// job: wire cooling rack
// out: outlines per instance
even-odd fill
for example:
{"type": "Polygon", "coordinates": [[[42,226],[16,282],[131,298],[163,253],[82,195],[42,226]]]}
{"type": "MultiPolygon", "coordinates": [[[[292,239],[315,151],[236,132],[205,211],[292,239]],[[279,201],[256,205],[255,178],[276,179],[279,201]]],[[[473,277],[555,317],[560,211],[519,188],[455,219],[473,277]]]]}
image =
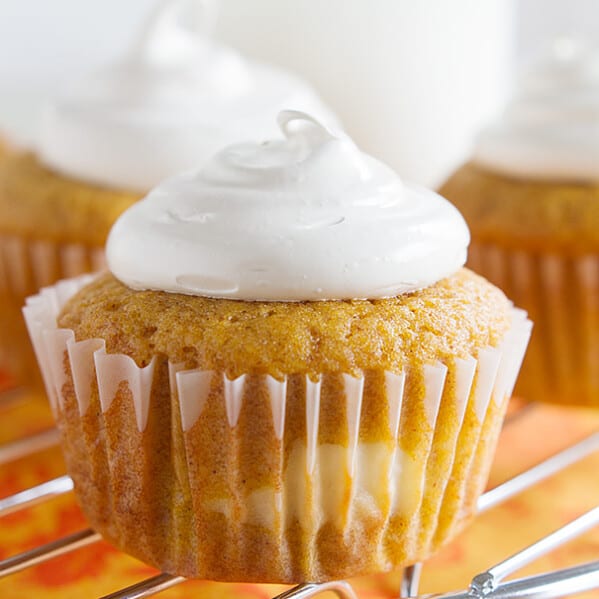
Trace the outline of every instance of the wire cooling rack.
{"type": "MultiPolygon", "coordinates": [[[[554,550],[599,524],[599,505],[553,532],[473,577],[468,588],[455,592],[430,595],[418,595],[422,563],[404,569],[397,597],[451,599],[512,599],[564,597],[599,588],[599,559],[567,568],[505,582],[505,579],[536,559],[554,550]]],[[[478,503],[479,514],[487,511],[599,450],[599,432],[596,432],[483,494],[478,503]]],[[[62,555],[69,554],[101,540],[101,535],[90,529],[84,529],[0,561],[0,578],[14,574],[62,555]]],[[[0,517],[27,509],[73,491],[72,479],[63,475],[0,500],[0,517]]],[[[58,441],[57,429],[49,429],[37,434],[0,446],[0,466],[56,445],[58,441]]],[[[185,582],[184,578],[163,573],[105,596],[100,599],[134,599],[148,597],[185,582]]],[[[358,599],[358,595],[350,583],[344,580],[324,583],[304,583],[277,595],[274,599],[307,599],[330,591],[342,599],[358,599]]],[[[599,477],[593,482],[597,487],[599,499],[599,477]]]]}

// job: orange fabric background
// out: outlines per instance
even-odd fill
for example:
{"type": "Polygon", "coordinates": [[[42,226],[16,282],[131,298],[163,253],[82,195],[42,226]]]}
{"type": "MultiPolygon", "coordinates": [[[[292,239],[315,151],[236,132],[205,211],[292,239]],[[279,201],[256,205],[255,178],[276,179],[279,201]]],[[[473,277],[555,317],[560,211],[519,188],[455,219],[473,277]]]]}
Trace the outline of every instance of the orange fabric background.
{"type": "MultiPolygon", "coordinates": [[[[439,592],[466,588],[472,576],[529,544],[599,503],[599,452],[512,500],[481,515],[464,534],[425,565],[420,592],[439,592]]],[[[101,542],[0,580],[0,596],[4,599],[23,598],[63,599],[67,597],[98,597],[157,574],[155,570],[101,542]]],[[[494,486],[599,428],[599,411],[566,409],[537,405],[523,406],[515,402],[502,435],[490,482],[494,486]]],[[[72,495],[68,495],[0,519],[0,560],[86,527],[85,521],[72,495]]],[[[0,450],[6,444],[51,426],[51,416],[43,398],[3,392],[0,401],[0,450]]],[[[0,464],[0,498],[65,473],[59,448],[52,448],[7,464],[0,464]]],[[[269,585],[228,584],[199,581],[190,581],[157,595],[166,598],[226,599],[241,598],[269,599],[287,587],[269,585]]],[[[517,576],[559,568],[599,559],[599,527],[519,572],[517,576]]],[[[351,581],[361,599],[389,599],[399,597],[400,573],[361,578],[351,581]]],[[[578,596],[588,599],[599,597],[598,590],[578,596]]]]}

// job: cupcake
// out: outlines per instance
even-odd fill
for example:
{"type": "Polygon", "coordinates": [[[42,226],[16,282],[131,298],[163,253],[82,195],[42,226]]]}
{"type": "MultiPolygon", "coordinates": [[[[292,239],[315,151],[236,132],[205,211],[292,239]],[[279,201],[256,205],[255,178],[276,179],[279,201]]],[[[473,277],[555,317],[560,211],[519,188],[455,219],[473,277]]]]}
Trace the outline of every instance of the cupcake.
{"type": "Polygon", "coordinates": [[[526,309],[535,323],[535,332],[515,391],[525,399],[558,403],[599,406],[599,51],[568,40],[563,40],[556,45],[552,54],[525,74],[513,99],[500,120],[480,134],[472,160],[453,174],[440,190],[464,215],[472,234],[468,265],[500,287],[519,305],[526,309]]]}
{"type": "Polygon", "coordinates": [[[82,507],[92,526],[117,547],[166,572],[204,579],[290,583],[325,580],[391,570],[425,558],[454,535],[473,517],[478,496],[484,487],[502,419],[530,333],[530,323],[497,288],[463,267],[470,234],[457,210],[434,192],[404,185],[394,172],[301,112],[287,111],[278,116],[284,139],[230,146],[218,153],[199,170],[166,181],[119,217],[107,241],[108,273],[62,282],[29,299],[24,312],[62,436],[65,457],[82,507]]]}
{"type": "Polygon", "coordinates": [[[11,370],[27,379],[31,376],[31,354],[20,310],[26,296],[57,280],[95,270],[103,264],[103,248],[109,229],[118,215],[166,177],[196,166],[225,144],[274,132],[271,115],[286,106],[311,111],[332,122],[333,117],[308,85],[288,73],[246,59],[201,34],[206,21],[199,2],[174,0],[162,3],[125,57],[77,84],[45,110],[37,153],[17,153],[0,164],[0,353],[5,353],[11,370]]]}

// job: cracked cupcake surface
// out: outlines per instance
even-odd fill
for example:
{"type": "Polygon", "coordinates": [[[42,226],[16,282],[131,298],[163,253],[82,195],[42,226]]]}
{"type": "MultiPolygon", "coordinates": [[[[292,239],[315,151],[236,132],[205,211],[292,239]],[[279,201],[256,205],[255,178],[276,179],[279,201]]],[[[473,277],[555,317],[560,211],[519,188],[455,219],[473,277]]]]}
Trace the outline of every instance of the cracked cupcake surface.
{"type": "Polygon", "coordinates": [[[399,372],[409,363],[422,364],[475,355],[478,348],[498,345],[511,325],[510,304],[501,291],[468,270],[462,270],[454,275],[422,290],[388,299],[308,302],[253,302],[217,299],[160,292],[131,290],[109,274],[103,275],[72,298],[64,308],[58,319],[59,326],[74,330],[76,340],[99,337],[105,339],[109,353],[125,353],[133,358],[139,366],[146,366],[157,353],[176,363],[183,362],[189,367],[223,371],[232,379],[244,373],[267,374],[277,377],[290,373],[317,375],[324,372],[356,373],[361,370],[377,368],[399,372]]]}

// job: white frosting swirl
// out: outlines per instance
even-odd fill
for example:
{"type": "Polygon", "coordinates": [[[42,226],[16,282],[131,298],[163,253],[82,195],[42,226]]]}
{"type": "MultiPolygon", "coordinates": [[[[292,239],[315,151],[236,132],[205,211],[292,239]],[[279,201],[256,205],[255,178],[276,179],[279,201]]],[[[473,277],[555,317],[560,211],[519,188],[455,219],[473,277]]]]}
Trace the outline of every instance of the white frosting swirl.
{"type": "Polygon", "coordinates": [[[469,234],[465,222],[454,206],[430,190],[405,186],[391,169],[361,151],[346,137],[336,137],[311,117],[294,111],[286,111],[279,114],[279,123],[286,139],[230,146],[217,154],[200,170],[168,180],[122,214],[110,233],[107,246],[108,266],[116,277],[133,289],[152,289],[222,298],[287,301],[389,297],[428,286],[458,270],[465,263],[469,234]]]}
{"type": "Polygon", "coordinates": [[[481,134],[478,140],[474,156],[475,161],[490,169],[514,176],[547,180],[599,181],[599,50],[565,38],[555,43],[552,54],[523,76],[517,92],[500,120],[481,134]]]}
{"type": "Polygon", "coordinates": [[[127,56],[77,85],[45,110],[39,146],[42,161],[55,170],[89,182],[145,192],[167,177],[203,163],[219,149],[240,139],[249,139],[276,133],[271,116],[286,107],[310,110],[332,124],[335,119],[310,87],[292,75],[261,64],[242,59],[235,51],[214,42],[202,33],[208,19],[202,10],[205,4],[197,0],[165,0],[127,56]]]}

